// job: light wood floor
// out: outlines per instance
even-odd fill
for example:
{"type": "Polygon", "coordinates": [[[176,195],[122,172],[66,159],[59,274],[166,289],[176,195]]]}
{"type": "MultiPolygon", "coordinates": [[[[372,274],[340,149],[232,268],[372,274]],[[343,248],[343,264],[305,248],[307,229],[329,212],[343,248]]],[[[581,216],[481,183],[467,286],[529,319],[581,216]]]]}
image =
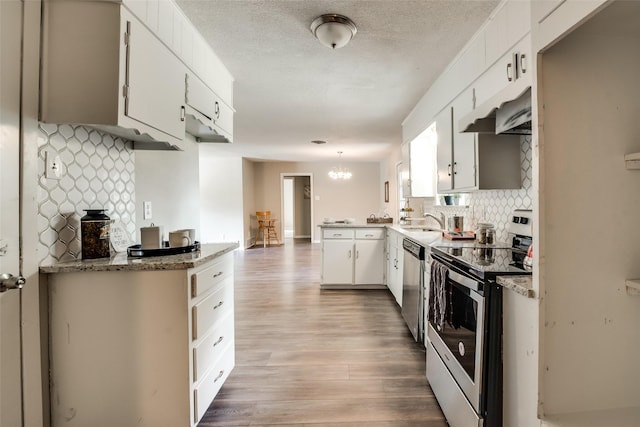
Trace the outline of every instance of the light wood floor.
{"type": "Polygon", "coordinates": [[[425,377],[425,350],[413,340],[403,320],[396,302],[388,291],[370,291],[320,290],[320,244],[289,242],[285,245],[236,252],[235,322],[236,326],[236,367],[200,423],[200,427],[227,426],[387,426],[391,427],[414,426],[443,427],[447,425],[425,377]]]}

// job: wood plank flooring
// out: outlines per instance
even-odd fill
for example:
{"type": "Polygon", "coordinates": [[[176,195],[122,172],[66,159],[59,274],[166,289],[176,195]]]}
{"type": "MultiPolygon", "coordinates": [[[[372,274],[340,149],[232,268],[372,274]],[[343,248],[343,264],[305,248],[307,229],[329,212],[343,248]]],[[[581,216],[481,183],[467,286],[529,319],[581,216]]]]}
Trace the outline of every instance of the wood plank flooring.
{"type": "Polygon", "coordinates": [[[377,290],[320,290],[320,245],[307,242],[293,241],[281,246],[255,248],[236,252],[235,322],[236,326],[236,367],[201,421],[199,427],[230,426],[274,426],[397,427],[412,426],[443,427],[447,425],[425,377],[425,349],[414,341],[390,292],[377,290]]]}

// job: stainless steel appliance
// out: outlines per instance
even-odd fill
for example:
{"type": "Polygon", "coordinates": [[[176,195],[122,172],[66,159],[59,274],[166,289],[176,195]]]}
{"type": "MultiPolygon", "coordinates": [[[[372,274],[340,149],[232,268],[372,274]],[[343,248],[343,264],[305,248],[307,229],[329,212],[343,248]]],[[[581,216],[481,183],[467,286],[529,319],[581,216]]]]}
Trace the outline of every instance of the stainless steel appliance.
{"type": "Polygon", "coordinates": [[[521,263],[531,242],[531,211],[515,211],[511,218],[509,229],[512,237],[510,243],[492,245],[470,244],[439,246],[432,247],[430,253],[432,259],[428,323],[427,328],[427,377],[450,426],[455,427],[480,426],[485,427],[502,427],[502,287],[496,283],[496,276],[519,274],[523,275],[530,274],[521,263]]]}
{"type": "Polygon", "coordinates": [[[402,303],[401,312],[415,340],[421,342],[424,340],[423,309],[423,293],[425,261],[426,247],[408,237],[403,240],[404,257],[403,264],[403,276],[402,303]]]}

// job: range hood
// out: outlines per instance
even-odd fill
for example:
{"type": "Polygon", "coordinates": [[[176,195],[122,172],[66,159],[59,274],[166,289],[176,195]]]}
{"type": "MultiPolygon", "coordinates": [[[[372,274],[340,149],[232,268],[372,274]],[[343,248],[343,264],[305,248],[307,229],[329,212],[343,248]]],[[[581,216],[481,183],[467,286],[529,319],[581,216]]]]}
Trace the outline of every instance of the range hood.
{"type": "Polygon", "coordinates": [[[475,110],[460,120],[459,125],[460,132],[527,135],[531,134],[531,121],[532,117],[531,100],[531,89],[529,87],[515,99],[503,103],[496,107],[487,106],[475,110]]]}

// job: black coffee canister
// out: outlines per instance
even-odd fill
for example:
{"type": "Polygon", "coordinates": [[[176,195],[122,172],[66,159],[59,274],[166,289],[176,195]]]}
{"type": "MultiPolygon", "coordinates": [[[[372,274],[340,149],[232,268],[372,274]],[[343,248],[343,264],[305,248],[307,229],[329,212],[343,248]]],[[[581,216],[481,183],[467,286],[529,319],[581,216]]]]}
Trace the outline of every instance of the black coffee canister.
{"type": "Polygon", "coordinates": [[[86,215],[81,218],[81,239],[82,259],[90,259],[101,258],[110,256],[110,242],[109,238],[110,226],[110,219],[105,213],[105,209],[85,209],[86,215]]]}

